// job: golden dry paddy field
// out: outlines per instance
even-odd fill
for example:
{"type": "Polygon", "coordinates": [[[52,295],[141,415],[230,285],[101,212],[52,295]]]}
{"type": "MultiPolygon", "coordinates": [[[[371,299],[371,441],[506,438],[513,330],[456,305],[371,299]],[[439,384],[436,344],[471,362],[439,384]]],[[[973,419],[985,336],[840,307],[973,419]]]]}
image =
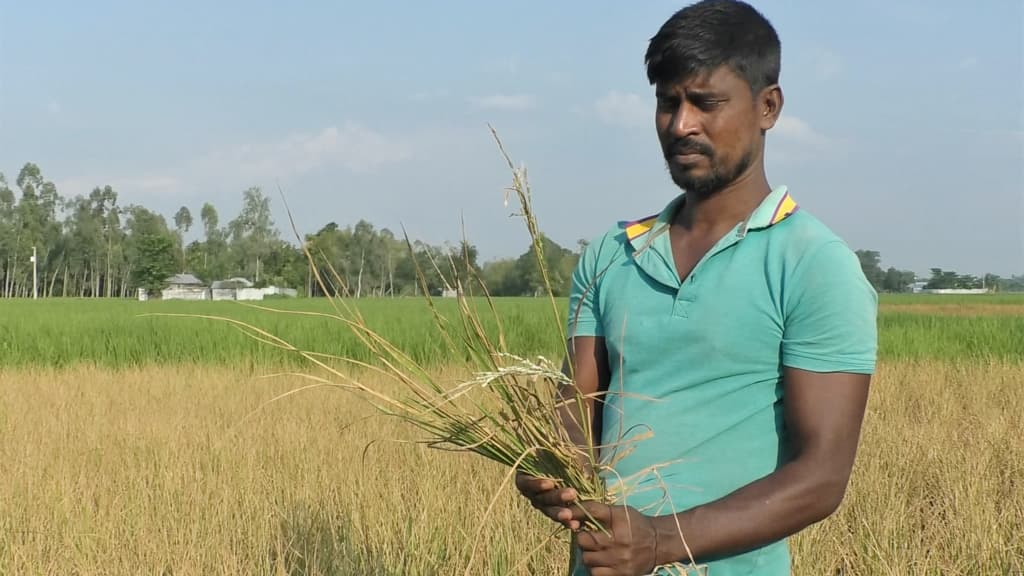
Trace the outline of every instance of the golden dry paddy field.
{"type": "MultiPolygon", "coordinates": [[[[183,348],[181,361],[16,360],[27,348],[9,339],[0,352],[0,480],[0,574],[175,574],[355,575],[564,574],[568,556],[564,536],[549,540],[553,527],[516,496],[503,471],[475,456],[447,453],[411,442],[417,437],[404,424],[382,417],[346,391],[320,388],[267,402],[303,384],[296,376],[264,377],[295,365],[287,363],[197,359],[183,348]],[[484,514],[494,497],[498,500],[490,517],[484,514]]],[[[1011,353],[1024,329],[1023,301],[980,304],[977,314],[890,310],[886,306],[972,306],[959,303],[882,302],[883,348],[856,467],[845,503],[835,515],[792,540],[795,575],[1019,575],[1024,568],[1024,364],[1011,353]],[[969,347],[957,347],[958,340],[975,340],[969,347]]],[[[16,312],[0,307],[0,333],[31,339],[16,312]]],[[[80,327],[68,311],[89,303],[65,304],[59,323],[80,327]]],[[[106,335],[107,347],[130,346],[122,341],[106,335]]],[[[508,313],[528,315],[518,302],[508,313]]],[[[447,371],[443,357],[435,363],[440,374],[447,371]]]]}

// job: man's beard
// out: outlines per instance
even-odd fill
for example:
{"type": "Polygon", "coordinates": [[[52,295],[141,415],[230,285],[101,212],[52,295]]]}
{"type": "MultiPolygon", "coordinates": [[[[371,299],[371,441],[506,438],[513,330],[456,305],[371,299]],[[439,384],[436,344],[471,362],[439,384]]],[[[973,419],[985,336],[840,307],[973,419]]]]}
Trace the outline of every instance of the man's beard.
{"type": "Polygon", "coordinates": [[[686,192],[700,199],[709,198],[736,180],[749,168],[753,161],[754,151],[749,149],[738,162],[730,167],[717,164],[713,150],[702,146],[698,152],[706,156],[711,170],[707,175],[698,176],[685,172],[679,167],[679,174],[672,170],[670,158],[681,149],[686,150],[686,145],[672,146],[666,157],[667,166],[674,183],[686,192]]]}

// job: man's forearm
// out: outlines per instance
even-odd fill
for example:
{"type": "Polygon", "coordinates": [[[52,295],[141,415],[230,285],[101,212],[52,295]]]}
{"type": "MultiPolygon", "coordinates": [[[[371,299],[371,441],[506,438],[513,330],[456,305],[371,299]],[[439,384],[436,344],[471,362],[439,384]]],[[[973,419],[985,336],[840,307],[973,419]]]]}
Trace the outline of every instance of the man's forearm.
{"type": "Polygon", "coordinates": [[[782,467],[772,474],[750,484],[716,501],[674,515],[658,516],[654,520],[658,536],[658,564],[690,560],[687,546],[697,561],[721,555],[743,552],[789,536],[826,517],[834,511],[842,499],[848,476],[843,474],[823,474],[815,462],[798,459],[782,467]]]}
{"type": "Polygon", "coordinates": [[[557,410],[557,416],[561,424],[568,434],[571,442],[582,450],[589,450],[594,443],[591,437],[593,433],[593,400],[582,398],[573,386],[567,386],[560,394],[560,404],[557,410]],[[590,432],[586,431],[589,426],[590,432]]]}

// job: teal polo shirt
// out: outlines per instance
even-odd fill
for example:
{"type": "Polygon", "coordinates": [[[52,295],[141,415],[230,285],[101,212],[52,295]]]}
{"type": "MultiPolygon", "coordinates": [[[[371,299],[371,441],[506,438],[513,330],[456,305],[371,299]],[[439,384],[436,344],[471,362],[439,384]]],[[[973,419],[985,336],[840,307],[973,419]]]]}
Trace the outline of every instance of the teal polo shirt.
{"type": "MultiPolygon", "coordinates": [[[[604,478],[609,487],[622,493],[621,502],[650,515],[670,514],[713,501],[773,472],[787,460],[782,375],[784,365],[810,371],[872,373],[875,367],[877,295],[863,274],[855,253],[820,221],[797,205],[784,186],[773,190],[748,218],[734,227],[699,262],[684,282],[679,279],[670,248],[669,223],[685,196],[679,195],[657,216],[618,225],[585,248],[574,274],[569,304],[568,335],[605,337],[611,376],[603,416],[602,459],[613,468],[604,478]]],[[[790,574],[789,544],[785,539],[752,551],[708,563],[708,576],[781,576],[790,574]]],[[[587,572],[580,566],[573,573],[582,576],[587,572]]]]}

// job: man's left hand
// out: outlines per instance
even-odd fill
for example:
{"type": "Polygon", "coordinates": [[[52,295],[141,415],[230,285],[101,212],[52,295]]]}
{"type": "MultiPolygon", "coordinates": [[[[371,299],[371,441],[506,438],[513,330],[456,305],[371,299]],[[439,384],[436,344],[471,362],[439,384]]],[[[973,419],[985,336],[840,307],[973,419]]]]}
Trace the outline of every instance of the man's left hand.
{"type": "Polygon", "coordinates": [[[595,502],[584,502],[574,508],[574,519],[583,524],[589,520],[587,514],[602,527],[582,530],[577,535],[577,543],[582,552],[582,562],[590,571],[591,576],[643,576],[651,573],[657,565],[657,534],[653,520],[633,508],[622,506],[610,506],[595,502]]]}

